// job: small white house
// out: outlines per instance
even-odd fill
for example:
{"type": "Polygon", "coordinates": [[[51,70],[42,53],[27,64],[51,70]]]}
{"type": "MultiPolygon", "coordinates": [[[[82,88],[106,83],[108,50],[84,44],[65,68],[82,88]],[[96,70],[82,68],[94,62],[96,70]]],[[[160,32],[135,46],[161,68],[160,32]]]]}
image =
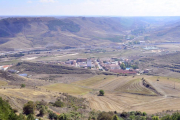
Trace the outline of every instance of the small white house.
{"type": "Polygon", "coordinates": [[[92,64],[91,59],[87,59],[87,67],[92,67],[92,64]]]}

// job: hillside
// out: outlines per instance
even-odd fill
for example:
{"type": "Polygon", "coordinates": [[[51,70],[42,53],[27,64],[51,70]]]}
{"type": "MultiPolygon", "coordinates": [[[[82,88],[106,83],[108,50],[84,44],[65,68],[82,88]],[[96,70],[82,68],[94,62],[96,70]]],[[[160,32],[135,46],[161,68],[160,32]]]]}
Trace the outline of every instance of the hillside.
{"type": "Polygon", "coordinates": [[[112,42],[121,42],[125,40],[124,36],[130,34],[132,30],[136,32],[138,31],[142,32],[151,21],[149,21],[146,19],[138,17],[128,17],[130,18],[122,17],[70,17],[64,18],[42,17],[19,17],[15,18],[5,18],[0,20],[0,49],[4,49],[8,50],[29,48],[42,47],[59,48],[67,46],[76,47],[76,46],[85,45],[99,45],[106,44],[112,42]]]}
{"type": "Polygon", "coordinates": [[[179,42],[180,32],[179,27],[180,29],[180,22],[178,19],[177,21],[171,22],[167,22],[167,24],[165,24],[162,26],[158,27],[154,30],[151,32],[150,31],[150,36],[151,40],[155,40],[157,42],[161,42],[159,41],[164,42],[173,42],[171,41],[175,42],[179,42]]]}

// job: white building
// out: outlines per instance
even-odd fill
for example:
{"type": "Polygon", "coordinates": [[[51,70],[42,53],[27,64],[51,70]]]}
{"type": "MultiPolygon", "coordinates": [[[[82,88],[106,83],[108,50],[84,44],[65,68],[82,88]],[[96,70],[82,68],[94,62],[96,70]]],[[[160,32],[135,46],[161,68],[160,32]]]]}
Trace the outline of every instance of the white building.
{"type": "Polygon", "coordinates": [[[92,67],[92,64],[91,59],[87,59],[87,67],[92,67]]]}

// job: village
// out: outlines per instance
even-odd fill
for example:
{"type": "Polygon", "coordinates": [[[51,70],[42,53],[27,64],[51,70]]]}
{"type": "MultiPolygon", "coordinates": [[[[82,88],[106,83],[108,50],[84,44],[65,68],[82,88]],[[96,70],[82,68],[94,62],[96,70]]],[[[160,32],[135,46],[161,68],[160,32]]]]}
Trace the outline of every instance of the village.
{"type": "Polygon", "coordinates": [[[64,62],[61,61],[57,62],[47,62],[45,63],[52,64],[56,64],[63,65],[67,66],[74,67],[82,68],[95,70],[106,71],[116,73],[122,75],[139,75],[144,73],[148,73],[152,70],[147,69],[141,70],[138,67],[138,65],[134,64],[131,60],[122,58],[118,58],[115,57],[111,58],[93,58],[79,58],[71,60],[68,60],[64,62]]]}
{"type": "MultiPolygon", "coordinates": [[[[149,73],[151,70],[148,69],[140,70],[137,64],[136,64],[131,60],[123,58],[118,58],[115,57],[111,58],[85,58],[69,59],[66,61],[51,61],[47,62],[43,61],[39,61],[40,63],[56,65],[61,65],[65,66],[81,68],[95,70],[106,71],[115,73],[121,75],[139,75],[145,73],[149,73]]],[[[25,73],[19,73],[19,71],[12,69],[11,68],[12,65],[2,65],[1,67],[0,65],[0,70],[5,71],[7,71],[11,73],[16,73],[20,76],[24,77],[28,77],[32,76],[25,73]]]]}

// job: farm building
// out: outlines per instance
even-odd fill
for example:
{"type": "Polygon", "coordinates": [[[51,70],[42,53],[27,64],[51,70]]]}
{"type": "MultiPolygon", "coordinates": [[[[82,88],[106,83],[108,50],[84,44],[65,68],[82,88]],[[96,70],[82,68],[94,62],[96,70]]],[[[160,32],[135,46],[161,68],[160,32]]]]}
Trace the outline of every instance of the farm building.
{"type": "Polygon", "coordinates": [[[5,66],[0,66],[0,70],[6,71],[8,68],[12,66],[13,65],[3,65],[5,66]]]}

